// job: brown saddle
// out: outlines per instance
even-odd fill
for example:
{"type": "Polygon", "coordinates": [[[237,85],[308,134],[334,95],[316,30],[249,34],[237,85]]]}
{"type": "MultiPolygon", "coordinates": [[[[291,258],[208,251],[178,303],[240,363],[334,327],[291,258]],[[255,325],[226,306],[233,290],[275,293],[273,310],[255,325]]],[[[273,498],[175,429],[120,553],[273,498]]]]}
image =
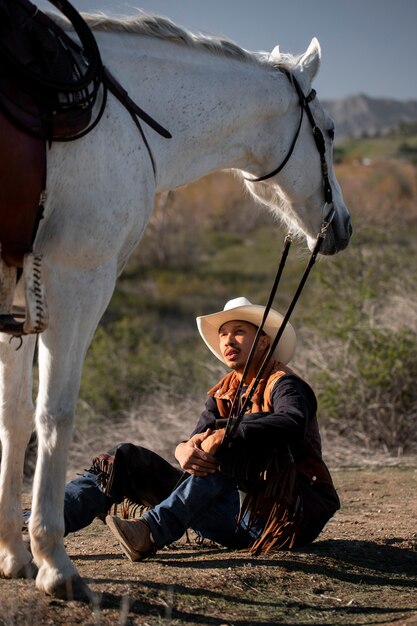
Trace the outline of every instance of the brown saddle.
{"type": "Polygon", "coordinates": [[[30,251],[39,222],[42,216],[42,194],[45,188],[46,168],[46,156],[45,141],[31,136],[17,127],[0,111],[0,140],[1,144],[0,157],[0,234],[2,258],[9,266],[22,268],[24,254],[30,251]]]}
{"type": "Polygon", "coordinates": [[[1,145],[0,164],[0,238],[2,259],[9,265],[22,267],[24,253],[30,252],[42,213],[41,201],[46,181],[46,141],[75,139],[88,127],[102,77],[102,67],[99,53],[91,32],[77,12],[65,1],[59,0],[59,6],[73,23],[82,45],[76,43],[46,15],[41,12],[28,0],[0,0],[0,141],[1,145]]]}

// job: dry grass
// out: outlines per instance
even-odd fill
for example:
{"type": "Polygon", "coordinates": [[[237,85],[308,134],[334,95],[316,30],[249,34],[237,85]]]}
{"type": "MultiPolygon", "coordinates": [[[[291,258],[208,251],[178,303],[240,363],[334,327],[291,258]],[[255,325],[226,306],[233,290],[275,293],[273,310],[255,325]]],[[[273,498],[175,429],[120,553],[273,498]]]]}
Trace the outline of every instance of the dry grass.
{"type": "Polygon", "coordinates": [[[391,290],[391,295],[382,302],[380,307],[374,312],[375,318],[375,323],[379,326],[393,332],[398,332],[403,329],[407,329],[417,334],[417,297],[413,291],[404,294],[403,284],[394,284],[391,290]]]}
{"type": "Polygon", "coordinates": [[[202,403],[187,398],[173,400],[171,394],[159,394],[152,403],[145,403],[140,408],[126,412],[114,422],[104,418],[100,422],[97,416],[90,423],[84,419],[76,422],[74,437],[70,452],[68,475],[73,475],[75,471],[79,471],[88,467],[91,459],[97,454],[108,450],[118,443],[127,442],[146,447],[159,454],[171,462],[175,462],[173,451],[178,442],[188,438],[201,412],[202,403]]]}

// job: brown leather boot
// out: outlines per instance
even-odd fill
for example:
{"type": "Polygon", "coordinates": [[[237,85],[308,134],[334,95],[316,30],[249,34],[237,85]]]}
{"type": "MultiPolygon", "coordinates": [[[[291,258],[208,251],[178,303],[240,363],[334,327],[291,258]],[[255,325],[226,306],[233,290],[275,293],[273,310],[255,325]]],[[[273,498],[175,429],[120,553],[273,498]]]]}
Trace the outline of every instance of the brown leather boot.
{"type": "Polygon", "coordinates": [[[151,540],[150,535],[150,531],[146,523],[139,519],[123,520],[115,516],[107,515],[105,522],[119,542],[123,551],[132,562],[140,561],[156,553],[156,546],[151,540]]]}

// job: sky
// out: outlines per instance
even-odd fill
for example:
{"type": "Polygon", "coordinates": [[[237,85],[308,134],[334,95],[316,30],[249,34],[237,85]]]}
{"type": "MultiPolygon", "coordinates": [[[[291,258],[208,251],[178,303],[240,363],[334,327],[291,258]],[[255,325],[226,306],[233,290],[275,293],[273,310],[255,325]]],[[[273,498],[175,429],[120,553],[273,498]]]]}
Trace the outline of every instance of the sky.
{"type": "MultiPolygon", "coordinates": [[[[127,15],[136,14],[138,10],[167,17],[179,25],[196,32],[226,36],[247,50],[258,51],[270,51],[279,44],[281,51],[298,54],[306,50],[313,36],[318,37],[322,50],[322,63],[319,75],[315,81],[315,87],[321,99],[339,99],[360,93],[377,98],[392,98],[398,100],[417,99],[417,0],[129,0],[72,0],[72,4],[80,11],[101,11],[114,15],[120,14],[127,15]]],[[[40,8],[51,7],[47,0],[33,0],[40,8]]]]}

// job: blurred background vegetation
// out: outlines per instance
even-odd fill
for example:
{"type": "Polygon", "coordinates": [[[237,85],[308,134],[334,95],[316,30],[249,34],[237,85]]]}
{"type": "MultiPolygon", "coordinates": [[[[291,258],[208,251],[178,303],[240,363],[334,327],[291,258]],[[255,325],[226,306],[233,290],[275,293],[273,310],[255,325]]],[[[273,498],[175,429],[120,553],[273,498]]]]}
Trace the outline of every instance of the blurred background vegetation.
{"type": "MultiPolygon", "coordinates": [[[[265,305],[281,254],[285,231],[264,208],[256,205],[233,174],[223,172],[204,178],[189,186],[159,196],[150,225],[119,280],[114,296],[97,332],[86,359],[76,423],[74,449],[87,446],[97,452],[122,439],[142,443],[168,456],[176,440],[189,434],[201,410],[206,392],[225,371],[203,344],[196,329],[195,316],[222,309],[227,300],[244,294],[253,302],[265,305]]],[[[320,422],[325,433],[372,452],[383,450],[392,454],[411,453],[417,441],[417,396],[415,379],[417,372],[417,301],[415,289],[417,261],[417,129],[405,127],[385,137],[350,140],[336,149],[337,175],[353,219],[354,233],[349,249],[332,258],[321,258],[314,268],[292,318],[299,340],[293,367],[310,382],[318,395],[320,422]]],[[[309,256],[304,242],[294,243],[274,307],[284,312],[295,290],[309,256]]]]}

